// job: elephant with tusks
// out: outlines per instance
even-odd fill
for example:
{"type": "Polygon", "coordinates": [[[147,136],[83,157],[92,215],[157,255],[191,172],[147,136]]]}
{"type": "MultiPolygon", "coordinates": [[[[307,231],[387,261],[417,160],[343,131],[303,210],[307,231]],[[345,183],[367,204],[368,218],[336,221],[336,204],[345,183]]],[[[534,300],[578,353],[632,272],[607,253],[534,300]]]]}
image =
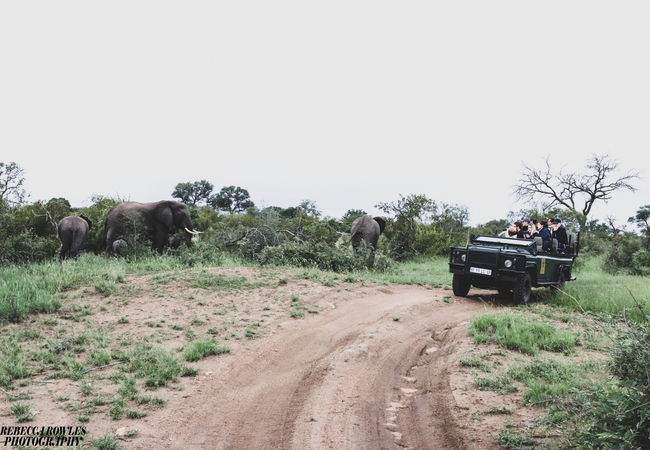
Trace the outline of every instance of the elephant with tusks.
{"type": "Polygon", "coordinates": [[[151,239],[152,247],[161,255],[165,245],[169,244],[170,230],[184,230],[183,238],[188,246],[192,246],[192,237],[201,233],[194,230],[191,220],[189,211],[186,205],[180,202],[172,201],[158,201],[160,202],[146,203],[128,202],[116,205],[109,211],[104,222],[106,241],[106,253],[112,255],[116,253],[115,242],[135,235],[139,238],[151,239]]]}
{"type": "Polygon", "coordinates": [[[83,244],[92,225],[91,219],[84,215],[78,216],[69,216],[62,218],[58,225],[58,236],[61,241],[61,245],[59,249],[59,254],[61,259],[68,257],[75,258],[78,254],[80,249],[83,244]]]}

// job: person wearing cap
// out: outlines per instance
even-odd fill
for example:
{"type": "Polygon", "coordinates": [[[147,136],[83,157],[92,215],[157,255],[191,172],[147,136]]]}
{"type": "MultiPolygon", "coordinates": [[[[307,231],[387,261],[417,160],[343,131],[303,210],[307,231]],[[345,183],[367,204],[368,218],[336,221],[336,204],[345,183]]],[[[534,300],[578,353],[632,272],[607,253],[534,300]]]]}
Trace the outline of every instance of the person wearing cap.
{"type": "Polygon", "coordinates": [[[553,235],[555,239],[557,239],[559,245],[559,249],[564,249],[568,244],[568,237],[565,226],[562,223],[560,218],[555,218],[553,221],[554,232],[553,235]]]}

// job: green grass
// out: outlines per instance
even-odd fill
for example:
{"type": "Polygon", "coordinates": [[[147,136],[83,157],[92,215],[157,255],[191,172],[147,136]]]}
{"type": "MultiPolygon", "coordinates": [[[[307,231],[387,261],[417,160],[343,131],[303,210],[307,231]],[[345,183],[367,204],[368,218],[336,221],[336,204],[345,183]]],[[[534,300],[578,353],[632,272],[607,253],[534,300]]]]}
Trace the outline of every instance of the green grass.
{"type": "Polygon", "coordinates": [[[182,372],[185,366],[183,363],[176,359],[173,352],[146,344],[138,344],[125,356],[129,362],[120,368],[125,372],[131,373],[137,378],[145,378],[144,385],[150,388],[155,388],[161,386],[166,386],[171,382],[175,382],[182,372]]]}
{"type": "MultiPolygon", "coordinates": [[[[642,318],[641,311],[637,308],[637,302],[641,303],[650,299],[650,277],[645,277],[620,274],[609,274],[601,270],[604,257],[583,258],[579,257],[578,268],[573,272],[578,280],[566,283],[563,290],[567,295],[557,292],[545,299],[546,304],[559,306],[576,311],[584,310],[591,313],[616,316],[620,315],[624,308],[628,308],[627,317],[638,321],[642,318]]],[[[650,304],[645,304],[643,309],[645,314],[650,314],[650,304]]]]}
{"type": "Polygon", "coordinates": [[[25,422],[33,420],[34,417],[32,413],[29,405],[22,403],[16,403],[10,406],[10,410],[11,414],[15,417],[18,422],[25,422]]]}
{"type": "Polygon", "coordinates": [[[412,260],[400,263],[394,263],[390,269],[384,271],[374,270],[362,270],[353,272],[344,276],[342,280],[346,282],[363,281],[369,281],[381,284],[402,284],[431,285],[435,287],[440,287],[451,284],[451,276],[449,272],[448,261],[448,257],[417,257],[412,260]]]}
{"type": "MultiPolygon", "coordinates": [[[[153,255],[147,255],[134,260],[119,258],[107,258],[102,255],[83,254],[79,258],[58,262],[55,258],[49,261],[24,265],[9,265],[0,267],[0,319],[12,322],[23,322],[32,312],[50,313],[61,308],[61,294],[83,286],[93,286],[96,291],[108,296],[119,293],[129,274],[138,275],[156,273],[185,271],[192,272],[201,271],[203,267],[212,267],[211,261],[218,260],[221,267],[230,267],[247,264],[228,257],[213,258],[202,254],[203,260],[189,261],[185,251],[177,255],[164,257],[153,255]]],[[[213,287],[225,282],[209,275],[205,276],[199,275],[196,282],[207,287],[213,287]]],[[[242,284],[241,280],[237,279],[230,285],[235,288],[242,284]]],[[[195,253],[201,253],[203,249],[197,248],[195,253]]]]}
{"type": "Polygon", "coordinates": [[[223,289],[234,289],[253,288],[261,286],[261,283],[251,283],[244,277],[226,277],[222,275],[216,275],[205,272],[200,272],[195,274],[194,275],[194,279],[190,286],[191,287],[216,290],[223,289]]]}
{"type": "Polygon", "coordinates": [[[569,353],[574,350],[577,340],[577,334],[567,331],[560,331],[550,324],[511,313],[488,313],[474,319],[469,328],[469,333],[474,336],[474,340],[477,344],[489,342],[494,342],[508,348],[529,355],[536,355],[542,350],[557,352],[569,353]]]}
{"type": "Polygon", "coordinates": [[[478,389],[483,390],[487,390],[496,392],[502,394],[513,393],[518,391],[518,388],[513,384],[512,379],[506,376],[477,376],[474,378],[474,382],[478,389]]]}
{"type": "Polygon", "coordinates": [[[99,438],[91,442],[92,447],[97,450],[117,450],[118,446],[117,441],[115,436],[107,432],[106,434],[99,438]]]}
{"type": "Polygon", "coordinates": [[[210,355],[218,355],[224,353],[230,352],[230,348],[226,346],[221,346],[215,339],[208,339],[206,340],[196,341],[187,345],[183,352],[183,357],[186,361],[191,362],[198,361],[203,358],[210,355]]]}
{"type": "Polygon", "coordinates": [[[0,338],[0,385],[5,386],[10,385],[13,380],[28,377],[33,371],[29,365],[30,355],[25,351],[24,347],[15,336],[8,336],[0,338]]]}
{"type": "Polygon", "coordinates": [[[591,379],[595,373],[593,365],[589,364],[583,365],[551,359],[534,358],[526,363],[512,368],[507,373],[512,379],[524,383],[528,389],[524,393],[523,399],[526,404],[538,407],[543,407],[562,402],[572,389],[580,389],[592,384],[591,379]]]}

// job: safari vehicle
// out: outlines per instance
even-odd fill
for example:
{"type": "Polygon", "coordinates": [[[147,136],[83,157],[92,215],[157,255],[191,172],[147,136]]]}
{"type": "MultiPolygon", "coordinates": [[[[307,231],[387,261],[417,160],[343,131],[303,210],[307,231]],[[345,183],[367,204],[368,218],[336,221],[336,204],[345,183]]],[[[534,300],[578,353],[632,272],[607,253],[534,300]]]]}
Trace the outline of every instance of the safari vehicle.
{"type": "Polygon", "coordinates": [[[471,234],[467,247],[451,247],[449,265],[453,278],[453,292],[455,296],[466,297],[471,287],[487,289],[496,289],[502,294],[513,293],[514,302],[527,304],[530,298],[532,287],[562,286],[566,281],[576,279],[571,273],[575,259],[578,254],[579,234],[569,233],[569,244],[562,252],[558,251],[558,243],[554,239],[549,249],[542,249],[542,238],[526,239],[480,235],[476,237],[471,234]]]}

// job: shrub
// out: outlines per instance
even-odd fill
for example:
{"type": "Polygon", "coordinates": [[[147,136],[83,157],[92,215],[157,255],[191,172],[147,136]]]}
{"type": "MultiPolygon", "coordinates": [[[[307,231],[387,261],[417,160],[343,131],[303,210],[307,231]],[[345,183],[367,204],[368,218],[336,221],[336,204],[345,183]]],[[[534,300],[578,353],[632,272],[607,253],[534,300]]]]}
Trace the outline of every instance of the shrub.
{"type": "Polygon", "coordinates": [[[450,237],[440,232],[435,225],[419,225],[417,231],[413,248],[420,254],[428,256],[445,255],[449,255],[449,248],[452,244],[450,237]]]}
{"type": "Polygon", "coordinates": [[[643,239],[634,233],[625,233],[614,238],[612,247],[605,261],[603,268],[607,273],[616,273],[622,270],[625,270],[634,275],[644,275],[650,273],[650,255],[643,245],[643,239]]]}
{"type": "Polygon", "coordinates": [[[605,385],[595,385],[575,393],[568,412],[571,417],[578,420],[580,425],[569,439],[569,448],[629,449],[650,448],[650,404],[648,400],[650,392],[650,327],[646,324],[629,326],[627,332],[619,335],[611,352],[611,360],[609,364],[609,372],[618,378],[605,385]]]}
{"type": "Polygon", "coordinates": [[[339,273],[365,269],[368,264],[368,259],[366,254],[362,252],[356,253],[350,249],[346,248],[337,248],[331,245],[323,243],[313,243],[301,244],[289,243],[285,245],[273,247],[267,247],[261,251],[257,257],[258,262],[262,265],[293,266],[304,267],[317,267],[321,270],[334,271],[339,273]]]}

